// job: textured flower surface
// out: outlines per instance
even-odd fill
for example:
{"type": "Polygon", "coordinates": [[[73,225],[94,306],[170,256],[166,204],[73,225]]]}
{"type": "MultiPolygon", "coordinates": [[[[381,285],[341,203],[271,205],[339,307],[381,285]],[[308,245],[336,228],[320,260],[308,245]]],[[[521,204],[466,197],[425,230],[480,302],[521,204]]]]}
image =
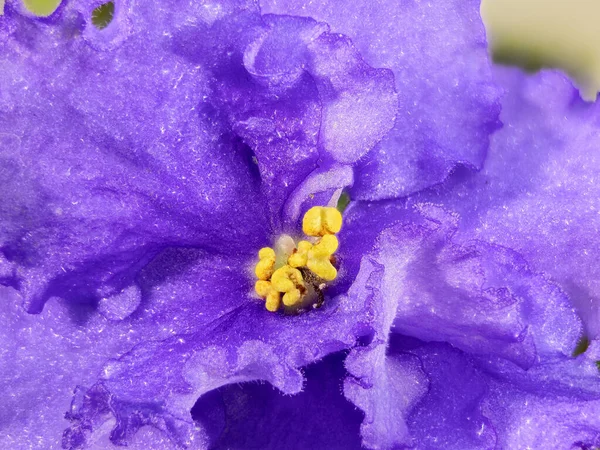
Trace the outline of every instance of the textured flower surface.
{"type": "MultiPolygon", "coordinates": [[[[0,445],[12,449],[197,448],[385,448],[453,449],[592,448],[600,445],[599,321],[600,275],[595,259],[599,252],[598,105],[584,103],[566,77],[550,72],[528,77],[514,71],[491,68],[477,1],[332,2],[215,0],[194,2],[117,0],[107,27],[91,20],[102,2],[65,0],[49,18],[34,18],[16,1],[8,1],[0,20],[0,386],[0,445]],[[276,248],[280,238],[301,239],[305,214],[315,206],[333,206],[349,196],[336,254],[325,262],[336,269],[317,286],[322,307],[270,312],[254,291],[259,249],[276,248]]],[[[261,282],[276,284],[271,265],[261,282]]],[[[314,248],[333,234],[322,232],[314,248]]]]}

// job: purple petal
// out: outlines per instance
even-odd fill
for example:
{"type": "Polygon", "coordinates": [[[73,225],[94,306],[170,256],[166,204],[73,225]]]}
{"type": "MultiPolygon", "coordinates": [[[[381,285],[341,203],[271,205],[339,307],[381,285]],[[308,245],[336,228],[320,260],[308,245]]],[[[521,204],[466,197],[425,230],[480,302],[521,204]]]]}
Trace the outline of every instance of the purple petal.
{"type": "Polygon", "coordinates": [[[7,219],[0,231],[0,247],[8,262],[16,265],[5,283],[20,287],[29,312],[39,312],[48,298],[56,294],[73,300],[85,298],[92,302],[138,289],[132,285],[139,270],[167,246],[190,246],[224,251],[225,244],[236,251],[264,246],[270,230],[276,232],[294,222],[285,201],[298,205],[319,192],[326,195],[353,182],[351,176],[318,178],[335,162],[318,160],[320,154],[349,163],[371,148],[391,126],[396,100],[390,71],[370,69],[346,37],[327,33],[327,26],[302,18],[261,16],[256,6],[224,1],[215,11],[193,4],[174,13],[149,5],[134,8],[126,2],[118,3],[113,21],[102,31],[89,23],[93,2],[63,7],[47,21],[34,21],[8,10],[2,28],[5,63],[0,85],[3,98],[0,133],[5,176],[2,216],[7,219]],[[291,59],[276,57],[290,53],[291,59]]]}
{"type": "Polygon", "coordinates": [[[361,429],[363,445],[369,448],[393,448],[397,446],[410,446],[416,443],[412,438],[407,425],[407,416],[418,400],[427,391],[427,380],[422,372],[418,359],[406,354],[398,359],[386,359],[386,344],[380,344],[368,349],[353,350],[347,362],[347,368],[351,375],[344,384],[344,392],[347,398],[363,411],[365,416],[361,429]]]}
{"type": "Polygon", "coordinates": [[[257,247],[265,243],[268,227],[250,157],[251,152],[234,136],[229,135],[203,106],[203,99],[208,93],[207,74],[169,49],[169,38],[157,30],[170,26],[171,15],[140,11],[127,39],[109,51],[98,51],[84,39],[72,37],[83,24],[75,12],[65,8],[56,25],[17,16],[9,10],[3,20],[4,46],[0,87],[3,97],[0,113],[1,155],[5,175],[2,193],[0,247],[8,260],[17,264],[15,275],[30,312],[38,312],[52,294],[73,300],[113,295],[130,286],[136,273],[165,246],[186,245],[223,250],[223,245],[257,247]],[[228,239],[219,241],[225,229],[228,239]]]}
{"type": "MultiPolygon", "coordinates": [[[[352,169],[334,160],[352,161],[368,150],[391,127],[395,98],[390,72],[368,68],[346,37],[321,32],[306,43],[312,70],[280,78],[277,73],[265,80],[247,55],[256,47],[269,53],[279,48],[279,38],[324,25],[301,19],[268,17],[263,20],[253,5],[223,2],[215,10],[194,5],[171,12],[155,5],[119,3],[112,23],[103,31],[92,30],[89,20],[92,4],[67,5],[46,21],[33,21],[8,10],[1,31],[6,71],[0,76],[3,169],[7,174],[1,213],[2,282],[20,288],[29,311],[40,312],[47,299],[60,295],[80,316],[74,320],[93,321],[92,332],[106,326],[105,351],[96,350],[88,365],[79,364],[86,376],[66,377],[68,392],[57,379],[48,384],[48,389],[62,389],[52,399],[51,423],[45,431],[56,437],[58,411],[66,411],[71,390],[78,386],[67,414],[72,426],[64,432],[62,445],[68,449],[110,442],[136,445],[138,430],[157,442],[184,445],[201,438],[189,413],[198,396],[228,383],[264,379],[288,394],[302,390],[303,377],[300,367],[355,344],[367,329],[366,306],[344,295],[330,298],[323,309],[293,318],[270,314],[252,297],[251,263],[257,250],[282,229],[288,210],[293,223],[312,195],[327,196],[352,182],[352,169]],[[357,123],[357,113],[372,115],[373,128],[357,123]],[[338,152],[344,145],[354,145],[351,159],[338,152]],[[361,141],[347,129],[360,126],[361,141]],[[258,38],[274,35],[275,42],[258,38]],[[333,123],[345,124],[337,131],[333,123]]],[[[73,352],[60,346],[45,349],[47,360],[41,360],[37,371],[48,371],[51,359],[64,352],[67,366],[72,367],[73,352]]],[[[20,403],[30,405],[29,390],[14,393],[20,403]]],[[[72,345],[86,347],[88,336],[76,334],[72,345]]],[[[59,336],[68,335],[73,324],[61,316],[65,329],[59,336]]],[[[279,51],[292,50],[297,43],[284,41],[279,51]]],[[[19,365],[19,377],[24,377],[31,367],[19,365]]]]}
{"type": "Polygon", "coordinates": [[[326,1],[300,1],[262,0],[262,12],[305,15],[329,23],[334,31],[345,33],[351,38],[367,62],[375,67],[385,67],[393,70],[399,99],[395,128],[361,163],[357,173],[357,182],[353,189],[353,198],[379,199],[405,195],[443,180],[451,169],[458,163],[481,169],[489,142],[489,135],[498,128],[499,90],[493,82],[486,50],[485,32],[479,13],[479,1],[427,2],[410,1],[382,4],[369,1],[352,2],[341,9],[334,3],[326,1]]]}
{"type": "Polygon", "coordinates": [[[220,24],[219,41],[212,43],[215,26],[209,29],[210,35],[198,33],[185,39],[211,43],[208,48],[194,51],[195,58],[205,58],[208,53],[219,68],[216,74],[215,92],[218,96],[219,108],[227,112],[233,128],[255,152],[264,187],[273,216],[279,214],[282,205],[291,192],[301,190],[302,182],[309,173],[313,173],[329,159],[343,163],[352,163],[371,149],[392,126],[396,105],[393,77],[390,71],[373,69],[364,62],[350,41],[342,35],[329,33],[327,24],[299,17],[265,15],[263,27],[253,33],[244,28],[225,23],[220,24]],[[248,44],[243,49],[243,68],[239,66],[235,53],[227,59],[223,58],[223,42],[228,43],[228,51],[239,46],[240,33],[248,44]]]}
{"type": "MultiPolygon", "coordinates": [[[[232,129],[253,151],[273,228],[281,227],[280,219],[284,203],[293,190],[297,188],[317,166],[318,152],[317,143],[321,121],[321,106],[317,87],[311,75],[293,67],[279,67],[275,64],[290,64],[295,58],[281,59],[281,53],[293,52],[298,43],[290,37],[297,35],[304,24],[300,19],[289,18],[281,25],[273,18],[263,20],[255,9],[254,13],[234,14],[225,17],[210,26],[198,26],[185,28],[177,34],[178,50],[188,59],[211,68],[212,73],[210,101],[214,110],[211,114],[225,116],[226,122],[232,129]],[[265,62],[260,59],[264,52],[274,59],[265,62]]],[[[315,30],[316,36],[323,31],[315,30]]]]}
{"type": "Polygon", "coordinates": [[[244,56],[246,67],[253,75],[272,85],[291,84],[304,74],[310,76],[318,90],[319,100],[322,106],[322,116],[319,129],[315,135],[320,146],[335,160],[342,163],[354,162],[369,151],[392,128],[397,104],[393,75],[389,70],[374,69],[365,63],[348,38],[342,35],[330,33],[327,25],[310,19],[286,16],[267,15],[263,18],[270,29],[249,46],[244,56]]]}
{"type": "MultiPolygon", "coordinates": [[[[375,243],[361,242],[367,250],[361,261],[360,268],[348,295],[371,306],[373,340],[367,347],[352,349],[347,365],[350,375],[345,390],[347,397],[366,413],[362,429],[365,445],[372,447],[387,447],[412,444],[412,436],[406,423],[410,410],[426,390],[427,380],[421,372],[419,361],[409,354],[396,359],[389,357],[388,341],[392,331],[427,341],[445,341],[462,350],[487,358],[508,359],[518,366],[529,368],[541,358],[567,359],[582,333],[581,323],[562,291],[538,274],[532,272],[522,258],[511,250],[476,241],[464,244],[454,236],[459,218],[432,204],[422,204],[408,209],[402,204],[387,203],[375,206],[358,203],[348,209],[348,221],[358,227],[367,210],[380,219],[380,225],[388,223],[375,243]]],[[[490,438],[487,434],[481,442],[484,446],[490,438]]],[[[451,368],[458,373],[461,368],[451,368]]]]}
{"type": "MultiPolygon", "coordinates": [[[[427,390],[427,385],[417,360],[408,356],[399,362],[386,358],[387,341],[397,308],[397,298],[383,299],[381,288],[386,271],[386,267],[371,255],[363,257],[357,277],[348,293],[349,297],[369,305],[372,318],[372,342],[366,347],[353,349],[348,358],[346,366],[350,375],[345,382],[344,390],[346,397],[364,411],[365,417],[361,430],[364,445],[374,448],[389,448],[401,445],[411,445],[412,441],[405,422],[408,413],[418,399],[427,390]]],[[[419,244],[421,228],[408,226],[402,237],[404,246],[413,249],[419,244]]]]}
{"type": "Polygon", "coordinates": [[[183,250],[167,252],[144,271],[140,283],[147,299],[129,319],[133,328],[145,334],[149,340],[140,344],[116,360],[108,363],[95,383],[89,385],[81,402],[75,403],[69,415],[73,423],[65,435],[65,445],[75,448],[78,442],[89,441],[107,420],[115,420],[115,426],[111,433],[111,441],[126,444],[142,426],[150,425],[160,430],[176,444],[183,445],[201,437],[195,432],[190,410],[199,396],[227,384],[257,380],[267,381],[288,395],[302,391],[303,375],[299,369],[332,353],[352,346],[365,331],[367,322],[366,305],[346,296],[329,298],[322,309],[297,316],[284,316],[266,311],[262,301],[250,297],[253,279],[242,269],[248,261],[204,255],[192,255],[183,250]],[[172,268],[173,273],[164,273],[165,266],[172,268]]]}
{"type": "MultiPolygon", "coordinates": [[[[600,330],[600,286],[596,281],[600,276],[600,268],[595,260],[600,248],[597,230],[600,225],[600,184],[596,181],[600,165],[600,158],[595,146],[600,137],[600,128],[598,122],[598,104],[587,104],[581,100],[577,91],[562,74],[547,71],[530,78],[512,71],[501,71],[509,92],[504,100],[502,118],[506,126],[495,135],[485,168],[482,173],[459,181],[459,175],[442,189],[452,188],[450,195],[443,193],[444,202],[461,213],[464,233],[514,249],[523,255],[536,270],[545,272],[560,284],[578,307],[591,335],[596,336],[600,330]]],[[[431,194],[439,201],[441,191],[431,194]]]]}
{"type": "MultiPolygon", "coordinates": [[[[387,359],[402,365],[408,357],[417,358],[430,388],[411,411],[407,421],[410,434],[421,447],[431,449],[456,449],[521,448],[592,448],[597,445],[600,425],[597,415],[599,405],[599,390],[583,392],[582,387],[597,384],[598,371],[595,366],[593,371],[585,368],[581,361],[572,360],[555,364],[548,360],[534,368],[538,375],[530,376],[529,372],[513,366],[512,371],[521,373],[520,380],[508,379],[487,372],[480,364],[481,360],[475,359],[445,344],[425,344],[399,336],[393,336],[390,342],[387,359]],[[569,365],[573,366],[566,376],[563,372],[569,365]],[[576,371],[580,373],[578,377],[571,377],[576,371]]],[[[596,363],[587,361],[590,369],[596,363]]]]}
{"type": "Polygon", "coordinates": [[[127,350],[146,336],[123,322],[112,324],[86,304],[67,303],[54,298],[39,315],[29,315],[20,306],[21,300],[13,289],[0,287],[0,358],[2,365],[0,376],[0,387],[4,393],[0,410],[0,448],[28,448],[35,443],[36,448],[60,448],[62,432],[69,422],[63,418],[69,406],[76,385],[89,385],[95,380],[106,360],[127,350]]]}
{"type": "Polygon", "coordinates": [[[459,351],[446,344],[434,344],[412,348],[400,337],[396,336],[396,341],[400,341],[400,346],[392,339],[390,346],[399,354],[391,354],[390,358],[400,360],[406,357],[401,355],[401,350],[417,357],[422,365],[422,370],[426,373],[429,380],[429,388],[426,394],[411,413],[408,420],[411,435],[423,448],[456,450],[469,449],[485,449],[494,448],[496,440],[496,433],[490,420],[483,414],[481,402],[488,394],[487,378],[459,351]]]}
{"type": "MultiPolygon", "coordinates": [[[[519,255],[509,249],[490,245],[480,241],[463,242],[453,236],[458,218],[433,205],[421,204],[407,210],[390,205],[378,210],[360,204],[348,211],[348,221],[352,224],[354,216],[361,217],[365,210],[376,214],[386,211],[387,217],[381,221],[391,223],[394,216],[398,222],[382,232],[372,251],[363,258],[371,259],[382,268],[376,270],[383,273],[377,293],[393,311],[378,319],[387,328],[393,320],[394,331],[428,341],[446,341],[468,352],[500,355],[526,367],[533,363],[537,352],[566,356],[571,354],[582,331],[580,322],[564,293],[543,277],[533,272],[519,255]]],[[[360,270],[373,271],[370,265],[366,265],[360,270]]],[[[361,279],[360,271],[356,283],[361,279]]]]}
{"type": "Polygon", "coordinates": [[[500,385],[495,388],[495,396],[487,401],[486,408],[492,421],[504,429],[504,433],[499,433],[498,445],[502,448],[535,448],[539,447],[562,448],[574,448],[589,449],[597,447],[600,443],[598,437],[600,429],[598,418],[600,410],[600,401],[574,402],[570,399],[563,399],[549,395],[545,396],[533,396],[517,391],[511,391],[510,386],[500,385]],[[506,401],[507,396],[511,401],[506,401]]]}
{"type": "Polygon", "coordinates": [[[360,449],[361,443],[359,431],[362,415],[346,400],[341,392],[342,383],[345,373],[342,362],[344,354],[337,354],[328,357],[318,363],[307,367],[305,371],[306,383],[301,393],[291,396],[285,396],[267,384],[246,383],[240,385],[232,384],[206,394],[197,401],[192,410],[192,416],[206,431],[210,438],[211,448],[250,448],[273,449],[283,448],[294,449],[319,448],[360,449]]]}
{"type": "Polygon", "coordinates": [[[595,343],[589,351],[592,355],[583,355],[575,360],[562,361],[558,364],[551,362],[538,366],[531,372],[505,371],[500,379],[495,373],[489,380],[490,392],[483,401],[483,409],[485,414],[492,422],[497,431],[499,448],[533,448],[542,447],[591,449],[600,445],[600,420],[598,419],[600,410],[600,392],[598,388],[598,351],[595,343]]]}

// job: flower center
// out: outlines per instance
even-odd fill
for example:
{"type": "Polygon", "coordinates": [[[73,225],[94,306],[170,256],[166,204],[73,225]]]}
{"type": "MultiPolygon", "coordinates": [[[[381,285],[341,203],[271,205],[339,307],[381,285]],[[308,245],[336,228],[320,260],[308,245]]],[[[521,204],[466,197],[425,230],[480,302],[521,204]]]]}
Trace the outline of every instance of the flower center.
{"type": "Polygon", "coordinates": [[[294,309],[311,304],[315,307],[320,307],[323,301],[322,291],[328,282],[333,281],[337,276],[334,254],[340,243],[335,235],[341,228],[343,215],[334,207],[314,207],[309,209],[303,218],[302,227],[304,233],[308,236],[306,240],[302,240],[297,243],[289,235],[283,235],[276,241],[275,248],[265,247],[258,252],[259,260],[255,267],[256,280],[255,291],[264,300],[267,310],[274,312],[278,310],[283,302],[284,307],[294,309]]]}

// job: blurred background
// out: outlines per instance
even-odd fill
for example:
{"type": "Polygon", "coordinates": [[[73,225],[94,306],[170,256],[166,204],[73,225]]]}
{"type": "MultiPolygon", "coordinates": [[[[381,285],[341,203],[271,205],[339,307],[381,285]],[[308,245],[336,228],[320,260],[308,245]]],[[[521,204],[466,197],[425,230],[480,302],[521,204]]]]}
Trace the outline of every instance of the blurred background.
{"type": "Polygon", "coordinates": [[[598,23],[600,16],[600,0],[482,0],[481,13],[486,27],[490,49],[495,61],[499,63],[520,66],[529,71],[535,71],[545,67],[554,67],[562,69],[569,74],[579,87],[583,97],[588,100],[595,100],[600,87],[600,27],[598,23]]]}
{"type": "MultiPolygon", "coordinates": [[[[487,30],[490,52],[497,63],[508,65],[516,65],[533,72],[546,67],[560,68],[570,75],[580,89],[582,96],[587,100],[595,100],[600,87],[600,27],[597,23],[600,13],[600,0],[482,0],[481,13],[487,30]]],[[[28,10],[39,16],[49,16],[58,6],[61,0],[22,0],[28,10]]],[[[107,20],[103,15],[111,14],[115,6],[109,1],[99,13],[99,20],[107,20]]],[[[0,0],[0,13],[3,11],[4,0],[0,0]]],[[[344,0],[331,0],[340,2],[342,7],[344,0]]]]}

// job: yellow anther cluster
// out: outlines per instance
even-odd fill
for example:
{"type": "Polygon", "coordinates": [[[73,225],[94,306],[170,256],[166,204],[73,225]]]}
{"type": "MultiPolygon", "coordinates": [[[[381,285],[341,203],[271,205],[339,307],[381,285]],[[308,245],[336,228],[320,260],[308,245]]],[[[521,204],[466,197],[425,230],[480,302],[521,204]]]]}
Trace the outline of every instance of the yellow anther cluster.
{"type": "Polygon", "coordinates": [[[283,302],[285,306],[294,306],[300,301],[302,293],[305,289],[302,275],[299,270],[288,265],[284,265],[273,273],[271,280],[272,286],[279,292],[284,293],[283,298],[283,302]]]}
{"type": "Polygon", "coordinates": [[[337,275],[337,270],[332,263],[334,254],[338,248],[339,242],[335,234],[341,229],[342,221],[341,213],[337,209],[328,207],[313,207],[305,215],[303,219],[303,232],[309,236],[320,237],[315,243],[305,240],[300,241],[287,258],[287,264],[275,268],[277,260],[277,265],[282,264],[281,259],[277,259],[276,253],[272,248],[266,247],[259,251],[259,261],[255,267],[255,273],[258,279],[255,285],[255,291],[260,297],[265,299],[266,308],[270,311],[277,311],[280,307],[282,302],[287,307],[294,307],[302,303],[306,288],[301,269],[310,271],[319,279],[326,281],[333,281],[337,275]]]}
{"type": "Polygon", "coordinates": [[[269,280],[273,274],[276,260],[276,256],[275,252],[272,248],[268,247],[264,247],[258,252],[259,261],[255,267],[255,274],[259,280],[269,280]]]}
{"type": "Polygon", "coordinates": [[[303,232],[309,236],[322,236],[330,234],[335,234],[340,231],[342,223],[342,215],[336,208],[330,207],[322,207],[316,206],[308,210],[303,219],[303,225],[302,223],[303,232]]]}
{"type": "Polygon", "coordinates": [[[310,242],[304,240],[299,242],[296,251],[292,253],[288,259],[288,264],[294,268],[306,266],[308,261],[308,254],[312,249],[314,245],[310,242]]]}
{"type": "Polygon", "coordinates": [[[307,267],[321,278],[327,281],[331,281],[335,279],[337,275],[337,271],[330,260],[338,247],[338,240],[336,236],[332,235],[325,235],[318,241],[308,253],[307,267]]]}
{"type": "Polygon", "coordinates": [[[255,285],[255,291],[261,298],[265,298],[266,302],[265,305],[267,310],[274,312],[278,310],[280,305],[280,294],[272,285],[270,281],[258,280],[255,285]]]}
{"type": "Polygon", "coordinates": [[[337,271],[330,260],[337,249],[339,244],[336,236],[330,234],[326,234],[314,245],[307,241],[303,241],[299,242],[296,252],[291,255],[288,260],[288,264],[293,267],[306,267],[318,276],[326,281],[331,281],[335,279],[337,275],[337,271]]]}
{"type": "Polygon", "coordinates": [[[266,308],[270,311],[278,311],[282,299],[284,305],[289,307],[297,305],[301,301],[305,288],[302,275],[299,270],[288,265],[284,265],[273,272],[270,281],[262,280],[258,280],[255,285],[255,291],[261,297],[266,299],[266,308]],[[283,299],[280,298],[283,293],[283,299]]]}

